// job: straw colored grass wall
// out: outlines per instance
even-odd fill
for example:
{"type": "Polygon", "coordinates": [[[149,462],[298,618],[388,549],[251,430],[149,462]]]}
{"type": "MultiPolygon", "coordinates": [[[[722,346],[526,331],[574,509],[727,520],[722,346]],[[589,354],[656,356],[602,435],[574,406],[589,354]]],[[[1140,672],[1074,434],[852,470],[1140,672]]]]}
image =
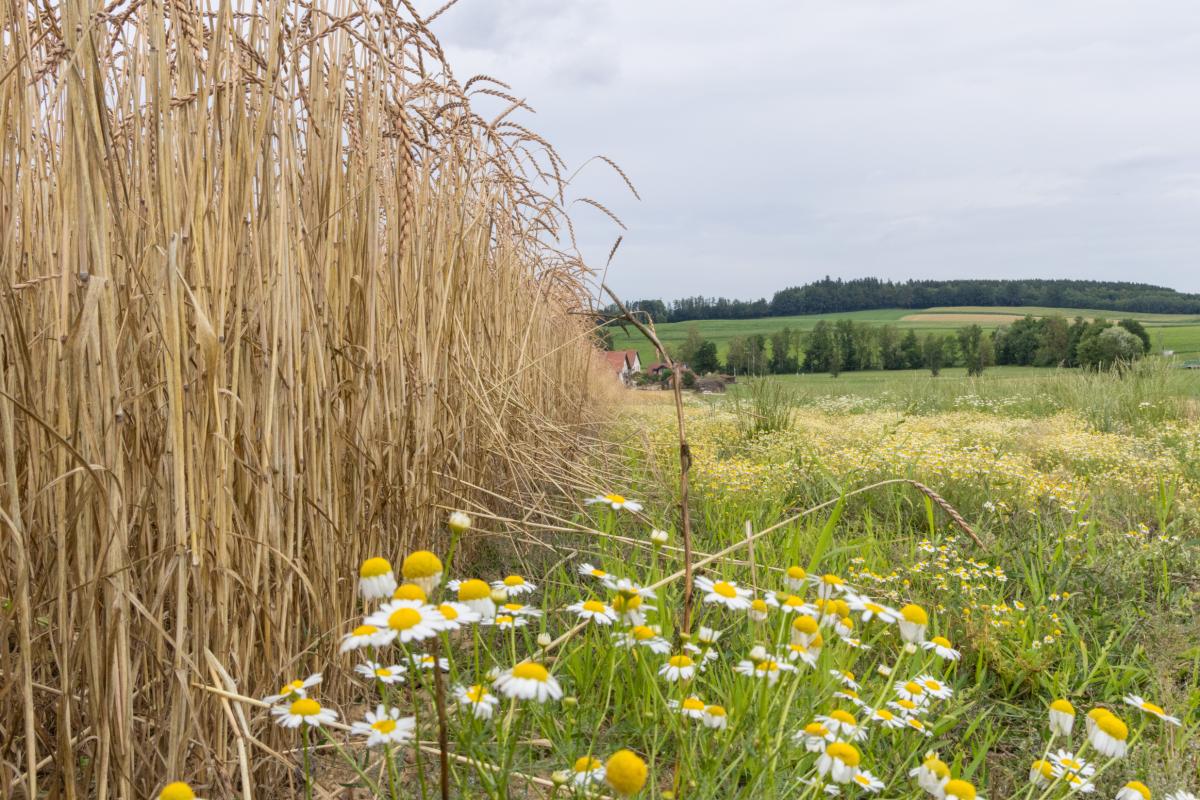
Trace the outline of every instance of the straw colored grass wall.
{"type": "Polygon", "coordinates": [[[165,776],[205,774],[218,796],[241,795],[244,776],[280,768],[268,749],[237,735],[239,713],[193,685],[235,679],[239,690],[258,696],[325,660],[305,651],[318,635],[339,630],[353,609],[354,567],[367,554],[398,556],[411,544],[438,540],[442,515],[472,483],[518,498],[563,473],[588,412],[586,384],[595,367],[583,315],[579,262],[554,248],[560,224],[557,156],[507,115],[487,121],[471,112],[470,94],[508,95],[494,80],[456,83],[428,26],[402,4],[173,2],[33,3],[0,2],[0,720],[0,785],[11,796],[146,797],[165,776]]]}

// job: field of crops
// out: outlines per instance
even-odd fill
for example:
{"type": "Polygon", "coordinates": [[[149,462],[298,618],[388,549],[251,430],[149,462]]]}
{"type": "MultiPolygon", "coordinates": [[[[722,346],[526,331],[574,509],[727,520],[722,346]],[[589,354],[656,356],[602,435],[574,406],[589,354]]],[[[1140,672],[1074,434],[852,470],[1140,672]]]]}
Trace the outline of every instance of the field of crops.
{"type": "MultiPolygon", "coordinates": [[[[785,327],[806,332],[821,320],[851,319],[858,323],[874,325],[893,325],[902,330],[914,329],[919,332],[948,331],[970,324],[977,324],[986,329],[992,329],[1026,315],[1076,317],[1135,318],[1149,329],[1154,349],[1171,349],[1184,358],[1200,357],[1200,317],[1182,315],[1127,313],[1089,309],[1026,307],[985,307],[963,306],[922,309],[888,309],[842,313],[736,320],[699,320],[691,322],[669,323],[656,326],[657,334],[668,347],[682,345],[692,325],[698,328],[702,336],[715,342],[722,357],[727,353],[729,341],[735,337],[759,334],[767,336],[785,327]]],[[[636,331],[614,329],[614,348],[638,349],[644,364],[657,360],[654,350],[636,331]]]]}

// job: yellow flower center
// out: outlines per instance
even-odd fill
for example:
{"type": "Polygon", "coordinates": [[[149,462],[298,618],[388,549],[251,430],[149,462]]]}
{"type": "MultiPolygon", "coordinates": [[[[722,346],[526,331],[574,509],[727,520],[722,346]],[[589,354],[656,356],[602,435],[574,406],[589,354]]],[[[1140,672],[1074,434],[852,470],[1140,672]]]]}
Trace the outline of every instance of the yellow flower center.
{"type": "Polygon", "coordinates": [[[301,698],[294,701],[290,707],[290,713],[296,715],[304,717],[316,715],[321,711],[321,706],[317,701],[310,698],[301,698]]]}
{"type": "Polygon", "coordinates": [[[1052,764],[1047,761],[1040,759],[1032,763],[1031,771],[1036,772],[1046,779],[1053,779],[1054,775],[1054,768],[1052,764]]]}
{"type": "Polygon", "coordinates": [[[473,685],[466,690],[465,695],[468,700],[473,703],[479,703],[485,698],[488,693],[486,689],[481,685],[473,685]]]}
{"type": "Polygon", "coordinates": [[[458,597],[460,601],[470,601],[490,598],[491,592],[490,586],[484,581],[477,579],[469,579],[460,584],[458,590],[458,597]]]}
{"type": "Polygon", "coordinates": [[[761,613],[768,613],[768,607],[766,602],[760,598],[757,598],[752,601],[752,610],[761,613]]]}
{"type": "Polygon", "coordinates": [[[386,718],[377,721],[371,724],[371,728],[384,734],[388,734],[395,730],[397,726],[397,722],[390,718],[386,718]]]}
{"type": "Polygon", "coordinates": [[[724,707],[719,705],[710,705],[705,708],[705,711],[708,715],[716,717],[726,717],[726,711],[724,707]]]}
{"type": "Polygon", "coordinates": [[[926,611],[918,605],[912,604],[908,604],[901,609],[901,614],[906,621],[919,625],[928,625],[928,615],[926,611]]]}
{"type": "Polygon", "coordinates": [[[1166,714],[1165,710],[1161,707],[1153,703],[1144,700],[1140,705],[1141,709],[1150,713],[1161,716],[1166,714]]]}
{"type": "Polygon", "coordinates": [[[850,744],[843,742],[833,742],[828,745],[826,749],[826,754],[830,757],[841,761],[847,765],[853,767],[857,767],[860,762],[860,754],[858,750],[850,744]]]}
{"type": "Polygon", "coordinates": [[[901,707],[911,711],[917,708],[916,704],[910,700],[902,699],[896,702],[901,707]]]}
{"type": "Polygon", "coordinates": [[[286,696],[304,689],[304,682],[301,680],[293,680],[283,686],[279,692],[280,695],[286,696]]]}
{"type": "Polygon", "coordinates": [[[909,693],[915,695],[922,695],[924,692],[924,688],[920,685],[912,681],[904,683],[904,689],[909,693]]]}
{"type": "Polygon", "coordinates": [[[778,670],[778,663],[772,660],[768,659],[759,662],[755,665],[755,669],[760,672],[773,672],[778,670]]]}
{"type": "Polygon", "coordinates": [[[618,595],[613,600],[613,608],[617,611],[622,613],[638,609],[642,604],[642,597],[635,595],[630,596],[618,595]]]}
{"type": "Polygon", "coordinates": [[[946,796],[957,798],[957,800],[973,800],[976,796],[976,790],[970,783],[957,779],[948,781],[943,788],[946,796]]]}
{"type": "Polygon", "coordinates": [[[513,677],[526,680],[532,680],[540,682],[545,682],[549,679],[549,674],[545,667],[540,664],[533,662],[524,662],[515,666],[512,670],[513,677]]]}
{"type": "Polygon", "coordinates": [[[946,778],[949,774],[949,768],[947,764],[935,756],[930,756],[923,761],[922,766],[928,771],[940,778],[946,778]]]}
{"type": "Polygon", "coordinates": [[[525,580],[520,575],[510,575],[504,578],[503,582],[505,586],[512,587],[521,586],[525,585],[525,580]]]}
{"type": "Polygon", "coordinates": [[[884,610],[883,606],[873,602],[864,602],[864,608],[872,613],[877,614],[883,612],[884,610]]]}
{"type": "Polygon", "coordinates": [[[631,635],[638,641],[642,641],[653,638],[656,634],[653,630],[647,626],[642,625],[633,627],[630,631],[631,635]]]}
{"type": "Polygon", "coordinates": [[[1095,722],[1098,729],[1115,739],[1123,741],[1128,737],[1128,727],[1124,722],[1114,715],[1110,713],[1095,718],[1095,722]]]}
{"type": "Polygon", "coordinates": [[[172,782],[163,788],[158,797],[158,800],[194,800],[195,794],[189,785],[183,782],[172,782]]]}
{"type": "Polygon", "coordinates": [[[705,706],[703,702],[694,696],[686,698],[681,705],[684,710],[697,711],[703,710],[705,706]]]}
{"type": "Polygon", "coordinates": [[[573,766],[574,772],[579,773],[589,772],[597,769],[601,766],[601,762],[595,757],[584,756],[577,759],[573,766]]]}
{"type": "Polygon", "coordinates": [[[801,566],[793,565],[787,569],[787,577],[797,580],[803,580],[807,575],[806,571],[801,566]]]}
{"type": "Polygon", "coordinates": [[[422,616],[419,611],[411,608],[400,608],[390,614],[388,621],[389,628],[399,631],[411,629],[422,621],[422,616]]]}
{"type": "Polygon", "coordinates": [[[428,599],[424,590],[420,586],[410,583],[406,583],[397,587],[393,594],[393,599],[404,600],[414,600],[424,602],[428,599]]]}
{"type": "Polygon", "coordinates": [[[1064,699],[1057,699],[1050,704],[1050,709],[1072,716],[1076,713],[1074,708],[1070,702],[1064,699]]]}
{"type": "Polygon", "coordinates": [[[818,623],[814,618],[808,615],[800,615],[795,618],[792,623],[792,627],[798,632],[811,635],[817,633],[818,629],[818,623]]]}
{"type": "Polygon", "coordinates": [[[876,716],[880,719],[886,721],[891,721],[895,719],[895,717],[891,712],[886,709],[878,709],[876,712],[876,716]]]}
{"type": "Polygon", "coordinates": [[[677,655],[671,656],[668,661],[669,666],[679,668],[691,667],[694,663],[693,659],[686,655],[677,655]]]}
{"type": "Polygon", "coordinates": [[[843,585],[845,580],[834,574],[824,574],[821,579],[824,584],[834,586],[843,585]]]}
{"type": "Polygon", "coordinates": [[[352,635],[355,636],[368,636],[378,632],[378,628],[372,625],[360,625],[353,630],[352,635]]]}
{"type": "Polygon", "coordinates": [[[515,621],[513,616],[509,615],[497,615],[495,619],[496,623],[501,625],[506,624],[511,624],[515,621]]]}
{"type": "Polygon", "coordinates": [[[939,636],[934,636],[930,641],[934,644],[944,648],[952,648],[951,642],[947,639],[943,637],[939,636]]]}
{"type": "Polygon", "coordinates": [[[1138,781],[1131,781],[1126,784],[1124,788],[1130,789],[1136,792],[1146,800],[1150,800],[1151,796],[1151,793],[1147,786],[1138,781]]]}
{"type": "Polygon", "coordinates": [[[405,559],[402,565],[402,573],[405,578],[429,578],[440,574],[443,569],[442,563],[436,555],[429,551],[420,550],[412,553],[405,559]]]}
{"type": "Polygon", "coordinates": [[[832,712],[831,711],[830,718],[847,725],[856,726],[857,722],[853,715],[843,710],[839,709],[832,712]]]}
{"type": "Polygon", "coordinates": [[[737,596],[736,590],[729,582],[719,581],[713,584],[713,592],[725,598],[733,598],[737,596]]]}
{"type": "Polygon", "coordinates": [[[617,494],[608,494],[604,497],[609,503],[619,505],[626,503],[626,498],[624,496],[617,494]]]}
{"type": "Polygon", "coordinates": [[[392,672],[391,668],[384,667],[375,669],[374,672],[377,677],[383,678],[392,677],[392,672]]]}
{"type": "Polygon", "coordinates": [[[807,735],[817,737],[826,737],[829,733],[828,729],[822,724],[818,722],[812,722],[805,726],[804,731],[807,735]]]}
{"type": "Polygon", "coordinates": [[[392,568],[388,560],[380,557],[373,557],[364,561],[360,567],[360,577],[365,578],[370,578],[382,576],[392,571],[392,568]]]}
{"type": "Polygon", "coordinates": [[[447,604],[442,604],[437,607],[444,618],[451,621],[455,620],[459,617],[459,613],[454,606],[447,604]]]}
{"type": "Polygon", "coordinates": [[[942,689],[942,685],[937,680],[929,679],[924,682],[924,687],[933,692],[939,691],[942,689]]]}
{"type": "Polygon", "coordinates": [[[616,752],[606,761],[606,781],[620,795],[631,796],[640,791],[646,783],[648,772],[647,764],[641,758],[631,751],[622,749],[616,752]]]}
{"type": "Polygon", "coordinates": [[[583,603],[582,608],[584,611],[595,614],[603,614],[605,611],[605,607],[603,603],[595,600],[589,600],[583,603]]]}

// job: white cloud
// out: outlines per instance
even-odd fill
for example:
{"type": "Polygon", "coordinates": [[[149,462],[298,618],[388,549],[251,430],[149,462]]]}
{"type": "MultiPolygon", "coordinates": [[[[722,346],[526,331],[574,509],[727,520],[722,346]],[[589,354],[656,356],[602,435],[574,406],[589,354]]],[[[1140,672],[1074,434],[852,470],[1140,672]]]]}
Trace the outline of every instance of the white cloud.
{"type": "MultiPolygon", "coordinates": [[[[700,293],[750,297],[825,275],[893,277],[1047,276],[1148,280],[1200,292],[1200,30],[1200,4],[1184,0],[1150,3],[1095,0],[976,2],[953,0],[760,0],[738,4],[703,0],[463,0],[434,24],[460,79],[480,71],[504,79],[539,112],[529,122],[575,166],[598,152],[613,157],[628,171],[644,197],[638,203],[599,162],[587,167],[574,190],[611,206],[630,227],[610,278],[626,296],[675,296],[700,293]]],[[[598,212],[576,205],[577,227],[589,261],[601,262],[619,231],[598,212]]]]}

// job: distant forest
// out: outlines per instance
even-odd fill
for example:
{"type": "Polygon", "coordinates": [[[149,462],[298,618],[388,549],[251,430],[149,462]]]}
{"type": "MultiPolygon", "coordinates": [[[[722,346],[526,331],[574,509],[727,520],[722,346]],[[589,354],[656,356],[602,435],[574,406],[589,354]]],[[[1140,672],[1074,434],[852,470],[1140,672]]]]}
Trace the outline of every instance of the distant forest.
{"type": "Polygon", "coordinates": [[[689,297],[666,302],[656,299],[640,300],[629,304],[630,308],[648,313],[656,323],[709,319],[738,319],[830,313],[892,308],[920,309],[938,306],[1036,306],[1152,313],[1200,314],[1200,295],[1181,293],[1169,288],[1140,283],[1075,280],[914,280],[895,282],[871,278],[845,280],[826,277],[822,280],[777,291],[770,301],[763,299],[751,301],[723,298],[689,297]]]}

